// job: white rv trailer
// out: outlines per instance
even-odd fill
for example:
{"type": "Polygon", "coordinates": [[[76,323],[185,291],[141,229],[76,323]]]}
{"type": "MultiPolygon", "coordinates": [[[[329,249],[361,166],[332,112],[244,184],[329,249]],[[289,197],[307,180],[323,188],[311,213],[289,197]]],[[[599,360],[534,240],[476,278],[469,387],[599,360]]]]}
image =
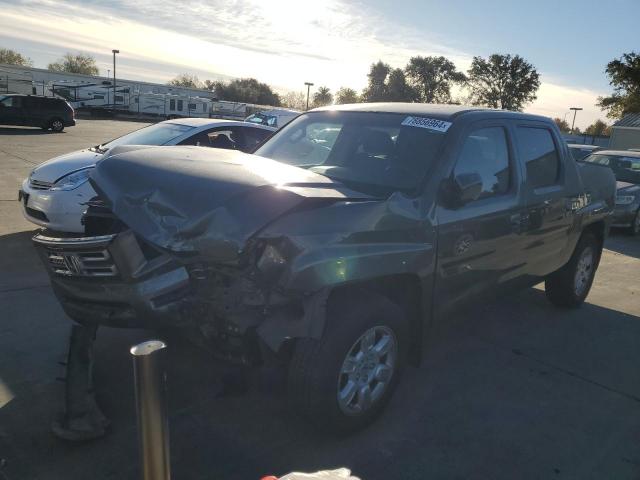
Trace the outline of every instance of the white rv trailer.
{"type": "Polygon", "coordinates": [[[113,106],[128,107],[131,99],[130,88],[128,85],[116,86],[115,97],[112,82],[107,80],[94,83],[71,81],[65,81],[49,82],[46,88],[48,95],[61,97],[68,101],[75,108],[113,106]]]}
{"type": "Polygon", "coordinates": [[[29,70],[18,67],[11,67],[0,65],[0,94],[10,93],[25,94],[30,94],[41,93],[34,90],[33,79],[33,75],[29,70]]]}
{"type": "Polygon", "coordinates": [[[167,118],[192,117],[209,118],[211,109],[211,100],[207,98],[184,95],[158,94],[148,93],[132,94],[132,100],[129,105],[129,111],[132,113],[159,116],[167,118]]]}

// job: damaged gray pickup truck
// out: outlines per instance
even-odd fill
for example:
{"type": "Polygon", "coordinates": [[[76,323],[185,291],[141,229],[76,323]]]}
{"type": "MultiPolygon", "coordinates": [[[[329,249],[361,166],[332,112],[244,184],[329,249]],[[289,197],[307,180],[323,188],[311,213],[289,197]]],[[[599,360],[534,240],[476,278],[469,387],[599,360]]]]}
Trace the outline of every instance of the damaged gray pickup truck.
{"type": "Polygon", "coordinates": [[[276,360],[288,363],[290,395],[301,411],[323,428],[346,432],[366,425],[381,411],[394,389],[405,362],[419,362],[423,342],[432,335],[434,323],[453,307],[501,292],[545,282],[548,300],[561,307],[579,307],[589,292],[608,231],[615,198],[615,179],[607,168],[574,162],[555,124],[546,118],[519,113],[466,107],[392,103],[329,107],[304,113],[273,136],[252,155],[234,151],[186,147],[152,148],[113,156],[99,163],[90,180],[99,196],[91,202],[84,217],[86,235],[78,238],[43,231],[33,239],[49,272],[55,293],[69,316],[80,324],[122,327],[183,326],[198,330],[224,359],[252,366],[276,360]]]}

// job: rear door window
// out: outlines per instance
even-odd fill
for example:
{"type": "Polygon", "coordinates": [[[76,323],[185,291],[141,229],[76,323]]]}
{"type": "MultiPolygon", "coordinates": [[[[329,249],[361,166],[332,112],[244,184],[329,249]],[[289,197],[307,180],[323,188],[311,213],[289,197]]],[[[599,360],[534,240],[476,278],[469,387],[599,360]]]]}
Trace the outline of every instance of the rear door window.
{"type": "Polygon", "coordinates": [[[526,169],[527,181],[532,188],[537,188],[554,185],[558,182],[560,170],[560,158],[551,132],[549,129],[541,127],[527,127],[521,126],[517,128],[518,151],[526,169]]]}

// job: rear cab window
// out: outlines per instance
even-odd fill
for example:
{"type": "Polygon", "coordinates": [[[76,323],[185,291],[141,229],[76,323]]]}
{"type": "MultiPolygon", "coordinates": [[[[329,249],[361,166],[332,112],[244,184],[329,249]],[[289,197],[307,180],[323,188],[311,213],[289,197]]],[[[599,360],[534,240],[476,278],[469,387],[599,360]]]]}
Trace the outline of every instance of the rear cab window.
{"type": "Polygon", "coordinates": [[[560,154],[557,147],[552,131],[544,126],[526,126],[520,125],[516,127],[516,133],[518,152],[521,160],[525,167],[527,182],[532,189],[537,189],[556,185],[560,182],[561,166],[560,154]]]}

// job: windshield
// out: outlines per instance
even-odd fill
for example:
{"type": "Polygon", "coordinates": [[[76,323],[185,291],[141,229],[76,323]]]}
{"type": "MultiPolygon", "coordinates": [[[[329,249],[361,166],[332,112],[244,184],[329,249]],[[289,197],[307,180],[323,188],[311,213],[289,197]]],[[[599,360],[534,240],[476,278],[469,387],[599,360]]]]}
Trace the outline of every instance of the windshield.
{"type": "Polygon", "coordinates": [[[609,166],[612,170],[617,180],[631,183],[640,184],[640,157],[630,157],[615,155],[591,154],[584,159],[583,162],[609,166]]]}
{"type": "Polygon", "coordinates": [[[164,145],[170,141],[190,130],[192,130],[196,127],[173,123],[166,123],[162,122],[135,131],[111,141],[97,147],[101,151],[105,152],[109,149],[121,145],[164,145]]]}
{"type": "MultiPolygon", "coordinates": [[[[436,156],[445,136],[443,132],[417,125],[421,122],[408,122],[407,119],[428,120],[401,114],[364,112],[336,112],[328,111],[303,114],[290,123],[257,150],[255,154],[295,166],[303,167],[362,190],[394,190],[411,190],[418,186],[436,156]]],[[[449,123],[437,121],[442,124],[449,123]]]]}
{"type": "Polygon", "coordinates": [[[257,124],[271,126],[275,126],[277,118],[272,115],[266,115],[261,113],[257,113],[247,117],[246,121],[257,124]]]}

